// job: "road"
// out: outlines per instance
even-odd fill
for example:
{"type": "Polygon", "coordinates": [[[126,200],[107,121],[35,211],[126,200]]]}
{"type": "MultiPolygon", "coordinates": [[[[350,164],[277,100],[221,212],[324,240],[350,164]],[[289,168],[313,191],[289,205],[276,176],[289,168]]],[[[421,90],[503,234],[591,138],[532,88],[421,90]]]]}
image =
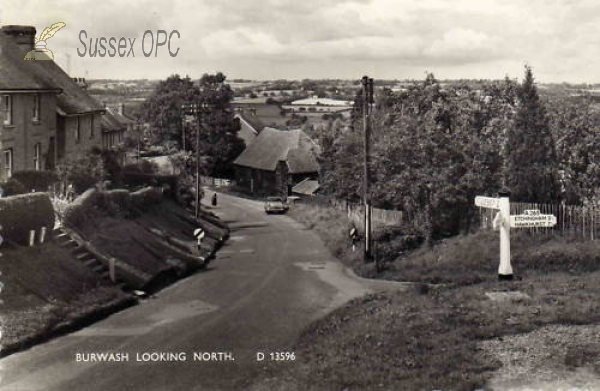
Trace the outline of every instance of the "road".
{"type": "Polygon", "coordinates": [[[137,305],[86,328],[0,360],[0,391],[99,391],[232,390],[244,389],[250,379],[259,372],[276,365],[293,365],[293,362],[271,362],[269,352],[292,352],[293,343],[306,325],[352,298],[380,289],[396,289],[397,285],[358,278],[332,257],[315,234],[285,215],[265,215],[262,203],[221,194],[215,212],[231,226],[231,236],[208,269],[180,281],[137,305]],[[113,353],[112,359],[122,361],[92,361],[92,354],[113,353]],[[265,353],[266,361],[257,361],[258,352],[265,353]]]}

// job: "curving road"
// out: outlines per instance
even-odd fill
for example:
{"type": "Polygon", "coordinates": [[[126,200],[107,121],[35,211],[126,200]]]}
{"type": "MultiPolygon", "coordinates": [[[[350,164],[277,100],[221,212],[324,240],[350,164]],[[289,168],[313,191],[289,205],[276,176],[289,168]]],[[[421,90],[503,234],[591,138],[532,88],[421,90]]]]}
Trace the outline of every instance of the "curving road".
{"type": "MultiPolygon", "coordinates": [[[[86,328],[0,360],[0,391],[97,391],[234,390],[244,389],[256,373],[277,365],[293,365],[293,362],[270,361],[270,352],[293,353],[291,347],[301,330],[312,321],[353,298],[375,290],[398,288],[397,284],[371,281],[357,278],[330,255],[316,235],[286,216],[264,214],[262,203],[220,194],[218,207],[213,211],[230,224],[232,230],[230,239],[207,270],[183,280],[135,306],[86,328]],[[265,353],[265,361],[257,361],[258,352],[265,353]]],[[[276,358],[292,358],[289,354],[283,354],[276,358]]]]}

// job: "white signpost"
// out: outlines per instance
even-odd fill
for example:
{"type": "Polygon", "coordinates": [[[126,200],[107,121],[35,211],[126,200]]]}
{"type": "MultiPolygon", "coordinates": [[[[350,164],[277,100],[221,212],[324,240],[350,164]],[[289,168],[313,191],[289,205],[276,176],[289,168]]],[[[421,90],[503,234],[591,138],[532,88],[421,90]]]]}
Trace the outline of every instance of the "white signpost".
{"type": "Polygon", "coordinates": [[[539,210],[525,210],[523,214],[510,216],[510,219],[509,223],[511,228],[525,228],[544,227],[546,228],[555,226],[557,223],[557,219],[554,215],[548,214],[541,214],[539,210]]]}
{"type": "Polygon", "coordinates": [[[475,199],[475,205],[481,207],[498,210],[500,209],[500,200],[499,198],[495,198],[480,196],[476,196],[475,199]]]}
{"type": "Polygon", "coordinates": [[[554,227],[558,221],[554,215],[549,215],[541,214],[539,210],[526,210],[522,215],[510,215],[510,201],[507,193],[499,193],[500,197],[496,198],[477,196],[475,199],[475,205],[481,207],[490,209],[499,210],[493,222],[494,229],[499,229],[500,233],[500,263],[498,273],[500,280],[509,280],[513,278],[513,273],[510,258],[510,228],[554,227]]]}

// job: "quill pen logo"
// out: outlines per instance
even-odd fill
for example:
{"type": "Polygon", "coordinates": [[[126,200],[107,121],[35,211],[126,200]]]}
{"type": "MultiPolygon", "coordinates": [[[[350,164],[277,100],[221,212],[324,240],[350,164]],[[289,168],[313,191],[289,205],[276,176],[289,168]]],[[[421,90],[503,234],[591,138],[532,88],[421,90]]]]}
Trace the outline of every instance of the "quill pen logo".
{"type": "Polygon", "coordinates": [[[24,60],[29,61],[43,61],[54,60],[54,56],[52,51],[46,48],[46,41],[52,37],[61,29],[67,25],[62,22],[57,22],[51,26],[44,29],[39,38],[35,42],[35,46],[34,50],[28,52],[24,58],[24,60]]]}

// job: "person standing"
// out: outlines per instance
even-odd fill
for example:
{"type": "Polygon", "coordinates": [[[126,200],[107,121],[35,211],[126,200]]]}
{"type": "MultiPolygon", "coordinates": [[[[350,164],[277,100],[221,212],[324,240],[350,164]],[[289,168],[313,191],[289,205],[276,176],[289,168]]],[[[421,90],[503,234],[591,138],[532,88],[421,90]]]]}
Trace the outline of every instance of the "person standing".
{"type": "Polygon", "coordinates": [[[212,200],[212,206],[217,206],[217,195],[216,191],[213,195],[212,200]]]}

